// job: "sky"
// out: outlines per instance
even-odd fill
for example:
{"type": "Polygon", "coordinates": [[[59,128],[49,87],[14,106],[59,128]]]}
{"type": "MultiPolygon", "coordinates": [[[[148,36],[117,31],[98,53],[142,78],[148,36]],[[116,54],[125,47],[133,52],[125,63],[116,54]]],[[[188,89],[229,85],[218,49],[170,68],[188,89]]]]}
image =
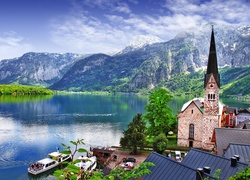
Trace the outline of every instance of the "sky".
{"type": "Polygon", "coordinates": [[[119,51],[138,39],[145,39],[145,37],[161,41],[167,41],[173,38],[180,32],[186,29],[207,24],[218,23],[216,24],[250,25],[250,0],[0,0],[0,60],[19,57],[28,52],[73,53],[87,54],[98,53],[111,53],[119,51]]]}

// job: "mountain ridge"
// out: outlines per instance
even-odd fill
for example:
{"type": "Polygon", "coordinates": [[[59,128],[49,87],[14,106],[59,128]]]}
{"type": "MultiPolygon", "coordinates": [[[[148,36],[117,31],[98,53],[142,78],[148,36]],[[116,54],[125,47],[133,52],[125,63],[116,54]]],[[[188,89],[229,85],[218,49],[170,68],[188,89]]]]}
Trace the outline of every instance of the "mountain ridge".
{"type": "MultiPolygon", "coordinates": [[[[33,81],[26,82],[32,84],[44,84],[54,90],[83,91],[112,91],[137,92],[145,89],[149,90],[156,87],[163,86],[171,89],[168,83],[173,78],[178,77],[175,75],[184,75],[191,74],[206,68],[210,43],[211,31],[211,26],[201,26],[188,30],[177,35],[172,39],[168,41],[142,45],[141,47],[131,48],[125,47],[123,51],[113,55],[101,54],[95,54],[83,56],[76,58],[71,58],[62,60],[47,62],[47,67],[38,60],[41,64],[36,73],[45,78],[47,73],[46,69],[52,66],[51,63],[62,63],[59,65],[54,65],[49,73],[54,74],[53,78],[47,80],[42,78],[37,82],[34,73],[27,74],[33,77],[33,81]],[[59,68],[54,67],[61,67],[60,75],[59,68]],[[65,65],[64,69],[61,66],[65,65]]],[[[218,64],[220,68],[225,67],[233,68],[250,66],[250,26],[242,26],[238,27],[223,25],[222,26],[216,25],[215,31],[215,36],[218,64]]],[[[9,72],[7,62],[3,63],[0,60],[0,83],[7,82],[5,77],[9,72]]],[[[22,83],[20,74],[10,76],[12,81],[7,81],[10,83],[17,82],[22,83]]],[[[245,72],[241,78],[248,76],[245,72]]],[[[19,67],[22,67],[20,62],[19,67]]]]}

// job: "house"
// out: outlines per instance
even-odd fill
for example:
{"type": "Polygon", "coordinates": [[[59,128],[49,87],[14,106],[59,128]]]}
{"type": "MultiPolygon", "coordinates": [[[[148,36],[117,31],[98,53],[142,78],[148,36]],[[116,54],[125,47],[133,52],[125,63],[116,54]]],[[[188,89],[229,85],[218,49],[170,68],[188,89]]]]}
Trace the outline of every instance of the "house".
{"type": "Polygon", "coordinates": [[[240,171],[247,168],[248,164],[237,161],[237,157],[227,158],[223,157],[207,152],[192,148],[184,158],[182,162],[178,162],[168,157],[159,154],[155,152],[153,152],[148,156],[144,162],[151,162],[156,165],[153,167],[149,167],[149,170],[151,170],[151,174],[146,175],[141,178],[144,180],[160,179],[173,180],[195,180],[193,179],[199,180],[207,178],[210,179],[216,179],[214,176],[216,171],[221,170],[220,179],[226,179],[240,171]]]}
{"type": "Polygon", "coordinates": [[[239,109],[238,112],[236,120],[236,125],[238,125],[242,122],[248,119],[250,119],[250,108],[245,108],[247,109],[239,109]]]}
{"type": "Polygon", "coordinates": [[[238,108],[232,107],[226,107],[226,121],[224,125],[225,127],[234,128],[236,124],[236,117],[238,116],[236,116],[238,113],[238,108]]]}

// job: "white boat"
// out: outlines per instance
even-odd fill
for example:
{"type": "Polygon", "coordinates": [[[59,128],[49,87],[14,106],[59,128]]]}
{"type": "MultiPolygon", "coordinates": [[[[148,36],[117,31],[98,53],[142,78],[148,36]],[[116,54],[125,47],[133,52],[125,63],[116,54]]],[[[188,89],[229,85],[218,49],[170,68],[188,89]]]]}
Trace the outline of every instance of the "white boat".
{"type": "Polygon", "coordinates": [[[93,170],[95,169],[97,165],[96,160],[96,156],[89,157],[83,156],[81,156],[77,159],[81,161],[77,163],[74,165],[80,168],[80,169],[89,170],[93,170]]]}
{"type": "Polygon", "coordinates": [[[55,160],[60,163],[70,159],[71,157],[71,155],[69,155],[63,154],[57,151],[58,152],[53,152],[48,155],[50,158],[55,160]]]}
{"type": "Polygon", "coordinates": [[[66,155],[58,152],[53,152],[48,155],[49,157],[42,159],[33,164],[30,165],[28,169],[28,172],[31,174],[36,175],[42,173],[51,169],[58,166],[58,165],[67,160],[70,159],[71,156],[70,155],[66,155]]]}

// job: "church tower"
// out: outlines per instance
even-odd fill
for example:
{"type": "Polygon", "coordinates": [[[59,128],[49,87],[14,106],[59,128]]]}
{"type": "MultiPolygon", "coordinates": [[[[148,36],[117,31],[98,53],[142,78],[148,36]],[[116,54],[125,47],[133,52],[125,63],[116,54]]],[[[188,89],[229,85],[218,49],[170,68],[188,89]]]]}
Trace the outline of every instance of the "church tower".
{"type": "Polygon", "coordinates": [[[204,80],[204,109],[203,130],[202,144],[204,149],[212,149],[214,145],[211,141],[214,129],[220,127],[220,119],[219,104],[219,100],[220,78],[220,74],[218,73],[218,69],[216,51],[213,25],[212,27],[212,31],[211,35],[210,48],[208,60],[207,69],[204,80]]]}

